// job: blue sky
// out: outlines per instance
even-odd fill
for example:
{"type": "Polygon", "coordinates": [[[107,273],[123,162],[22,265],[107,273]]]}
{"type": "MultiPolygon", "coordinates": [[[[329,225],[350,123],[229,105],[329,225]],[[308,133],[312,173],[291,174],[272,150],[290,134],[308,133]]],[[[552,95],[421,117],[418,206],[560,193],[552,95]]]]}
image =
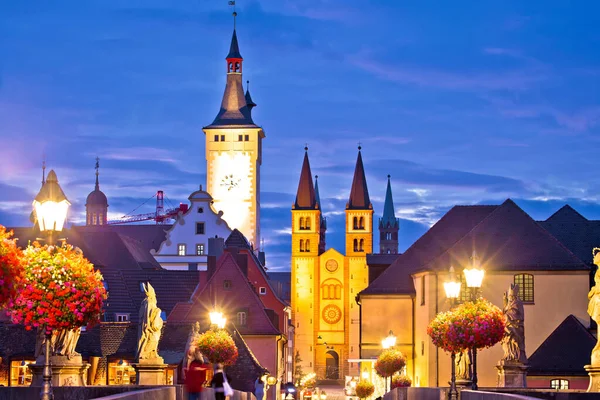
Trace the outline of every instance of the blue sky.
{"type": "MultiPolygon", "coordinates": [[[[376,214],[381,214],[387,173],[391,174],[397,216],[401,218],[400,246],[403,251],[454,204],[497,204],[510,197],[535,218],[543,220],[567,202],[591,219],[600,219],[598,157],[600,146],[600,8],[595,2],[538,1],[483,2],[350,0],[238,0],[238,35],[244,60],[244,79],[249,79],[255,103],[254,120],[266,130],[262,171],[262,228],[271,269],[289,269],[290,207],[295,194],[305,143],[309,144],[312,169],[319,177],[321,195],[329,222],[328,244],[343,251],[343,211],[349,193],[358,142],[362,143],[368,183],[376,214]]],[[[211,122],[217,113],[225,84],[225,60],[232,31],[232,16],[226,1],[106,0],[59,0],[52,2],[0,2],[0,166],[0,224],[27,225],[32,199],[40,186],[42,155],[57,175],[73,205],[72,220],[82,219],[86,194],[93,189],[95,156],[101,157],[101,187],[109,199],[111,218],[128,213],[160,189],[177,205],[205,181],[204,138],[201,128],[211,122]]],[[[153,211],[150,205],[136,212],[153,211]]]]}

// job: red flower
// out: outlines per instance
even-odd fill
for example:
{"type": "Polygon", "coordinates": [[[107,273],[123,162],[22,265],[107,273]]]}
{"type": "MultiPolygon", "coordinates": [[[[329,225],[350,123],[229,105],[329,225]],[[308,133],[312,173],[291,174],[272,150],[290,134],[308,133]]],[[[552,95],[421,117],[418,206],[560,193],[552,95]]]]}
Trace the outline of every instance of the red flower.
{"type": "Polygon", "coordinates": [[[16,245],[15,241],[12,238],[12,232],[6,232],[5,227],[0,225],[0,308],[7,304],[11,304],[17,294],[18,286],[24,274],[24,269],[22,251],[16,245]]]}

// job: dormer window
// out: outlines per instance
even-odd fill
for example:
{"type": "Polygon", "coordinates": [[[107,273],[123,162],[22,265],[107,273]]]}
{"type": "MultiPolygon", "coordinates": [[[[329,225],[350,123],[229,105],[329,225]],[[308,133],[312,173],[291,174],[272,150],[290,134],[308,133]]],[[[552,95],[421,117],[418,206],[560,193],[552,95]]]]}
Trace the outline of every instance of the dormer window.
{"type": "Polygon", "coordinates": [[[204,212],[203,207],[198,207],[197,212],[198,213],[200,214],[204,212]]]}

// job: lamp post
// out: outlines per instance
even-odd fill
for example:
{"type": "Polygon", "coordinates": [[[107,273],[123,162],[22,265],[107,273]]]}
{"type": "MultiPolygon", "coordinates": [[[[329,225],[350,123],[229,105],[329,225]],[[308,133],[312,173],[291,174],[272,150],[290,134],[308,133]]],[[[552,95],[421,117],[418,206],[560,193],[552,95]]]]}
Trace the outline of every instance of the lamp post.
{"type": "MultiPolygon", "coordinates": [[[[484,277],[485,271],[481,266],[480,260],[475,251],[473,251],[471,259],[471,268],[465,268],[464,273],[467,285],[470,290],[471,301],[475,301],[479,296],[479,291],[484,277]]],[[[471,390],[478,390],[477,381],[477,348],[472,348],[472,366],[473,370],[472,375],[472,383],[471,390]]]]}
{"type": "MultiPolygon", "coordinates": [[[[56,173],[51,169],[45,182],[33,202],[33,206],[36,216],[38,225],[40,232],[45,233],[47,242],[50,246],[54,244],[54,235],[62,231],[66,220],[68,208],[70,204],[58,182],[56,173]]],[[[39,397],[43,400],[52,400],[53,396],[51,383],[52,373],[50,359],[50,344],[52,333],[46,330],[43,376],[42,390],[39,397]]],[[[37,329],[45,329],[45,327],[41,327],[37,329]]]]}
{"type": "Polygon", "coordinates": [[[211,325],[219,329],[223,329],[225,327],[226,323],[226,319],[223,315],[223,313],[217,311],[213,311],[209,313],[209,314],[211,325]]]}
{"type": "MultiPolygon", "coordinates": [[[[390,330],[387,337],[381,340],[383,350],[388,349],[394,347],[397,339],[392,330],[390,330]]],[[[385,390],[386,394],[388,392],[388,385],[387,378],[384,378],[385,390]]],[[[390,389],[389,390],[391,390],[391,375],[389,378],[390,380],[389,385],[390,389]]]]}
{"type": "MultiPolygon", "coordinates": [[[[461,284],[460,280],[457,279],[454,269],[451,265],[449,271],[449,280],[444,283],[444,288],[447,299],[450,301],[451,309],[455,305],[460,294],[461,284]]],[[[456,365],[455,360],[457,355],[453,352],[451,355],[451,375],[450,390],[448,396],[449,400],[458,400],[458,393],[456,385],[456,365]]]]}

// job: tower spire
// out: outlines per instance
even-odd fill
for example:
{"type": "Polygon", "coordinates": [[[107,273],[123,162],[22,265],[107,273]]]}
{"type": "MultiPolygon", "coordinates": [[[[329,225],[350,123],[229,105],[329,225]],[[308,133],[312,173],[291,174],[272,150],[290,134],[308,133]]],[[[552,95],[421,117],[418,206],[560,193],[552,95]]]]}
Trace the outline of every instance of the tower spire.
{"type": "Polygon", "coordinates": [[[399,219],[395,217],[395,213],[391,188],[391,177],[388,175],[386,194],[385,198],[383,215],[379,221],[380,243],[380,254],[398,254],[398,241],[399,219]]]}
{"type": "Polygon", "coordinates": [[[42,187],[45,184],[46,180],[45,176],[46,164],[46,159],[44,154],[42,164],[42,187]]]}
{"type": "Polygon", "coordinates": [[[384,225],[390,224],[392,227],[396,222],[395,212],[394,208],[390,180],[391,176],[389,175],[386,177],[388,178],[387,185],[382,221],[384,225]]]}
{"type": "Polygon", "coordinates": [[[315,209],[317,204],[310,166],[308,155],[308,147],[304,147],[305,153],[300,177],[296,199],[294,205],[294,209],[315,209]]]}
{"type": "Polygon", "coordinates": [[[247,80],[247,87],[245,95],[245,98],[248,109],[251,111],[257,104],[253,102],[252,98],[249,91],[249,80],[247,80]]]}
{"type": "Polygon", "coordinates": [[[346,209],[372,209],[372,205],[370,201],[367,185],[364,169],[361,153],[362,148],[359,143],[358,150],[358,155],[349,199],[346,209]]]}
{"type": "Polygon", "coordinates": [[[95,182],[95,190],[98,191],[99,191],[99,157],[96,157],[95,172],[96,179],[95,182]]]}

